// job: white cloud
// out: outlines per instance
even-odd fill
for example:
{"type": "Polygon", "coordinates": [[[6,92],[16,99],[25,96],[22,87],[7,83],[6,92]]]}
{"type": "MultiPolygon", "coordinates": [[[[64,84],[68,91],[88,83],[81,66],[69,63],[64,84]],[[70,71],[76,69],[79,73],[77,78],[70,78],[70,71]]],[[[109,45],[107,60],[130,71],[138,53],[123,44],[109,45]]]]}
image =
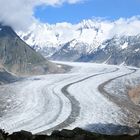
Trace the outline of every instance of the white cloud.
{"type": "Polygon", "coordinates": [[[17,30],[20,29],[26,29],[34,22],[32,21],[36,21],[35,17],[33,16],[34,14],[34,8],[37,6],[45,4],[45,5],[49,5],[53,6],[58,5],[62,5],[64,3],[74,4],[83,0],[0,0],[0,22],[6,25],[9,25],[13,27],[13,28],[17,30]]]}
{"type": "MultiPolygon", "coordinates": [[[[0,23],[4,23],[3,24],[12,26],[14,29],[18,30],[22,30],[29,29],[27,28],[35,22],[38,22],[36,18],[35,20],[34,13],[34,8],[37,6],[41,5],[45,5],[58,6],[63,4],[64,3],[74,4],[80,2],[87,1],[85,0],[0,0],[0,23]]],[[[134,35],[140,33],[140,16],[136,16],[126,19],[125,18],[121,18],[115,21],[111,21],[100,18],[95,18],[92,20],[92,24],[98,26],[100,26],[100,29],[103,30],[103,38],[109,36],[111,37],[117,34],[120,35],[134,35]]],[[[58,23],[57,26],[59,25],[60,26],[59,28],[66,26],[67,27],[69,26],[70,29],[71,25],[72,24],[66,23],[58,23]]]]}
{"type": "Polygon", "coordinates": [[[128,35],[131,36],[135,35],[140,34],[140,18],[139,16],[135,16],[127,19],[121,18],[115,21],[112,21],[99,18],[84,20],[81,22],[77,24],[73,24],[65,22],[61,23],[52,24],[44,23],[34,23],[31,27],[28,32],[18,32],[18,33],[23,39],[24,35],[29,37],[26,41],[28,44],[32,46],[36,44],[37,45],[41,47],[46,47],[49,42],[48,46],[52,46],[49,44],[54,44],[57,46],[68,42],[74,39],[78,40],[78,41],[90,44],[95,43],[95,46],[100,44],[106,40],[111,38],[117,35],[118,36],[128,35]]]}
{"type": "Polygon", "coordinates": [[[113,22],[110,22],[111,25],[112,23],[112,28],[109,33],[110,33],[110,36],[117,35],[115,34],[120,35],[126,35],[130,36],[133,35],[140,34],[140,16],[133,16],[133,17],[125,19],[126,18],[121,18],[113,22]]]}

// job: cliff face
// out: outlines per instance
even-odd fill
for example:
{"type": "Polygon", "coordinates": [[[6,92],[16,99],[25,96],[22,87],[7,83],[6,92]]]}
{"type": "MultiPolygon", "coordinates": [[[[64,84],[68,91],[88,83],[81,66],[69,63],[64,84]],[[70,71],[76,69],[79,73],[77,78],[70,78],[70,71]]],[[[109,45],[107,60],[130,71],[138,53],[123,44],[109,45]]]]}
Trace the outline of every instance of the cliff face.
{"type": "Polygon", "coordinates": [[[36,52],[28,45],[22,40],[20,38],[13,30],[11,27],[0,25],[0,65],[7,69],[9,71],[18,75],[22,75],[39,74],[44,74],[49,72],[53,72],[57,69],[55,65],[48,61],[40,54],[36,52]]]}

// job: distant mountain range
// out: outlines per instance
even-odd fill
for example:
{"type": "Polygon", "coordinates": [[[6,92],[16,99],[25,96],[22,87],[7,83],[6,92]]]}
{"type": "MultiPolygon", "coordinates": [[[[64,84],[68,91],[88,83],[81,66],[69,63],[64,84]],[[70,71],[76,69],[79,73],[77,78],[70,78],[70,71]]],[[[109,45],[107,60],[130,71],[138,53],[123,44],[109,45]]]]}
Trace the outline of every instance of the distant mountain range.
{"type": "Polygon", "coordinates": [[[13,30],[12,28],[8,26],[4,26],[0,24],[0,68],[15,74],[18,75],[43,74],[56,71],[58,69],[56,65],[46,60],[42,55],[37,52],[32,48],[28,45],[22,40],[20,38],[13,30]]]}
{"type": "Polygon", "coordinates": [[[94,62],[121,65],[119,64],[130,65],[140,67],[140,35],[138,34],[118,34],[118,32],[113,31],[112,26],[106,22],[101,22],[103,23],[93,20],[83,20],[81,23],[73,25],[68,23],[59,23],[55,25],[44,24],[40,25],[36,24],[33,25],[28,32],[24,33],[22,32],[18,33],[23,40],[29,44],[35,49],[40,52],[47,58],[55,60],[71,61],[94,62]]]}
{"type": "Polygon", "coordinates": [[[139,67],[140,67],[140,35],[135,35],[137,36],[130,36],[114,37],[111,39],[107,40],[100,45],[97,49],[98,50],[93,51],[85,56],[84,54],[76,60],[77,61],[82,61],[86,62],[88,61],[102,63],[112,64],[119,65],[121,64],[134,66],[139,67]]]}
{"type": "Polygon", "coordinates": [[[85,20],[80,23],[75,25],[69,24],[71,23],[59,23],[55,25],[43,24],[35,24],[30,28],[28,32],[22,33],[24,32],[18,32],[19,36],[28,44],[34,48],[38,51],[40,51],[43,55],[47,57],[51,57],[55,52],[57,52],[67,44],[71,45],[69,46],[70,50],[74,49],[78,51],[82,49],[81,44],[83,47],[83,45],[87,47],[83,50],[87,52],[87,53],[91,51],[95,48],[99,46],[107,37],[107,31],[105,31],[109,29],[102,29],[105,27],[99,24],[101,23],[96,23],[96,26],[93,20],[85,20]]]}

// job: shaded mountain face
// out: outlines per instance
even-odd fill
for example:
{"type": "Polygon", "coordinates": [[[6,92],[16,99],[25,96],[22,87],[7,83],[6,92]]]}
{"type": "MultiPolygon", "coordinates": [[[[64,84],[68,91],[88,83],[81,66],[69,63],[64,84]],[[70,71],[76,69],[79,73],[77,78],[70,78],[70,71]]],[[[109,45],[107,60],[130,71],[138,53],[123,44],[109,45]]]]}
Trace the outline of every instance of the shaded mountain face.
{"type": "Polygon", "coordinates": [[[44,74],[48,72],[53,72],[57,69],[55,65],[49,62],[40,54],[36,52],[28,45],[22,40],[20,38],[13,30],[11,27],[5,26],[4,26],[0,24],[0,67],[3,67],[9,71],[18,75],[38,74],[44,74]]]}
{"type": "Polygon", "coordinates": [[[89,50],[92,50],[92,48],[89,44],[81,42],[78,42],[77,40],[73,40],[63,45],[61,49],[55,52],[50,58],[54,60],[70,61],[75,61],[79,58],[84,54],[86,55],[87,54],[91,51],[89,50]]]}
{"type": "Polygon", "coordinates": [[[115,37],[106,41],[101,45],[99,46],[97,50],[87,55],[82,55],[79,59],[78,57],[77,61],[83,61],[87,62],[88,61],[102,63],[113,64],[117,65],[124,64],[133,66],[140,67],[140,35],[136,35],[138,36],[131,36],[115,37]]]}
{"type": "Polygon", "coordinates": [[[122,64],[129,65],[133,66],[140,67],[140,35],[135,35],[137,36],[116,36],[103,42],[102,44],[95,48],[96,47],[90,47],[88,44],[82,43],[77,42],[74,40],[70,42],[65,44],[60,50],[54,53],[55,54],[51,56],[52,59],[59,60],[71,61],[88,62],[93,62],[111,64],[118,65],[122,64]],[[75,44],[72,42],[76,42],[75,44]]]}

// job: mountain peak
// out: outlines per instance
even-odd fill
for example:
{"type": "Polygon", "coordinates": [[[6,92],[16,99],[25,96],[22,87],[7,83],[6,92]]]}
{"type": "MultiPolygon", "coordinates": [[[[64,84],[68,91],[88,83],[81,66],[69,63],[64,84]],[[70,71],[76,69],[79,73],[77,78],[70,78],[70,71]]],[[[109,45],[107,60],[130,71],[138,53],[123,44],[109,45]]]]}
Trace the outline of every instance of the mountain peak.
{"type": "Polygon", "coordinates": [[[4,37],[8,36],[14,38],[14,37],[18,37],[18,36],[10,26],[7,26],[0,24],[0,37],[4,37]]]}

